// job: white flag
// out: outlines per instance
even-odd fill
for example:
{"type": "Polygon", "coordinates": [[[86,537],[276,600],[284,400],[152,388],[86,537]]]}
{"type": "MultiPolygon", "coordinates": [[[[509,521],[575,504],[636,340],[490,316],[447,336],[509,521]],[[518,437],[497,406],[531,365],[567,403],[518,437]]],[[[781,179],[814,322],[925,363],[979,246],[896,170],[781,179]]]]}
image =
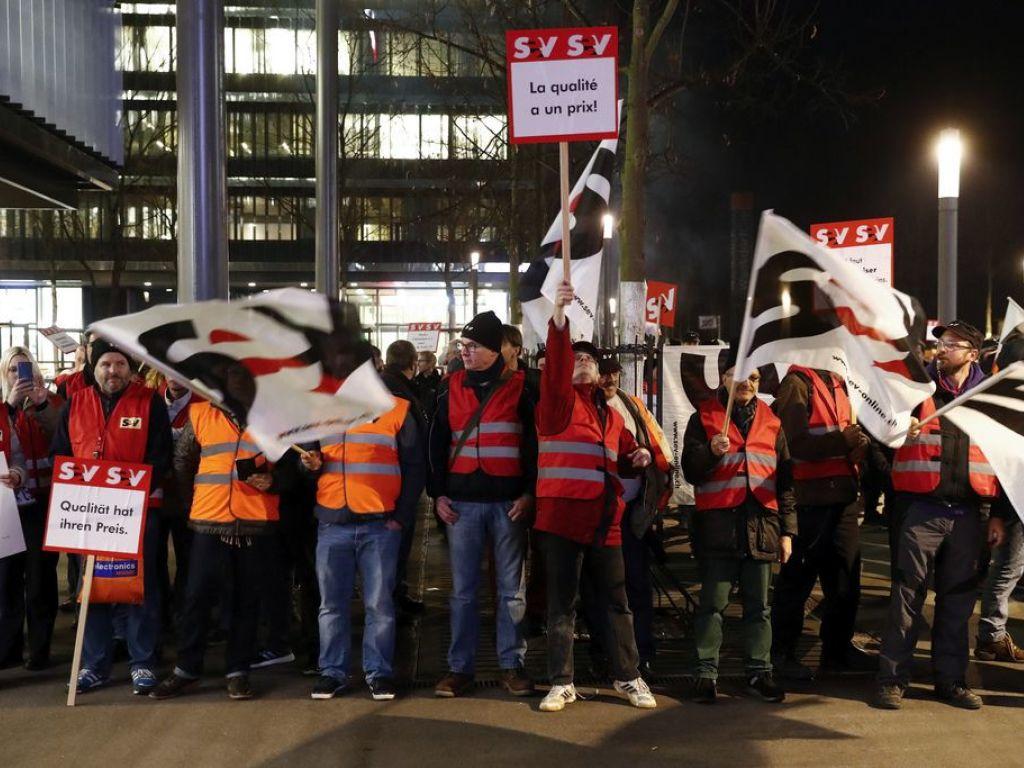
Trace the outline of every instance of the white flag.
{"type": "Polygon", "coordinates": [[[761,365],[781,362],[833,371],[845,379],[852,409],[863,428],[890,447],[899,443],[908,426],[912,410],[935,390],[917,353],[925,328],[925,315],[910,297],[880,284],[786,220],[767,210],[762,216],[754,257],[740,344],[737,378],[742,378],[761,365]]]}

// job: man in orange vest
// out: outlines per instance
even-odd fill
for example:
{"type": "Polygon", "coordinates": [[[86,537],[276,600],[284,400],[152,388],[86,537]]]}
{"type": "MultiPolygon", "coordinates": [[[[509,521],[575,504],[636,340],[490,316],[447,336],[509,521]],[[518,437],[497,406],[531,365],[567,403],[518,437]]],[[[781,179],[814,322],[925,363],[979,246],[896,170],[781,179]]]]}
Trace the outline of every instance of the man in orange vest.
{"type": "Polygon", "coordinates": [[[536,440],[533,427],[534,397],[521,370],[510,370],[502,357],[503,325],[494,313],[489,310],[474,317],[462,330],[460,350],[463,366],[442,383],[431,428],[429,494],[437,500],[437,514],[446,525],[452,575],[452,590],[450,600],[452,638],[448,654],[448,673],[435,685],[435,695],[447,698],[463,695],[473,688],[480,622],[477,595],[482,562],[489,537],[493,547],[496,589],[496,647],[503,688],[514,697],[532,695],[535,686],[524,669],[526,642],[523,629],[525,610],[525,561],[529,516],[532,510],[535,480],[536,440]]]}
{"type": "Polygon", "coordinates": [[[985,378],[977,363],[983,336],[975,327],[959,320],[933,329],[938,341],[936,359],[927,367],[936,385],[935,395],[919,405],[905,441],[893,458],[891,477],[899,512],[895,562],[888,623],[882,639],[877,686],[873,703],[878,708],[899,709],[909,680],[929,579],[934,578],[935,610],[932,626],[932,664],[936,697],[952,705],[967,709],[980,709],[983,700],[966,686],[969,651],[968,623],[976,600],[982,505],[993,502],[995,513],[988,523],[988,542],[997,547],[1005,540],[1004,517],[1014,514],[1001,493],[993,470],[981,450],[954,424],[940,418],[920,424],[937,409],[982,382],[985,378]]]}
{"type": "Polygon", "coordinates": [[[798,523],[792,489],[791,463],[781,422],[757,396],[760,374],[755,370],[745,381],[735,381],[733,375],[737,345],[733,344],[722,380],[723,385],[713,396],[698,405],[686,428],[681,463],[686,479],[694,485],[696,507],[692,519],[693,544],[701,569],[700,604],[695,622],[697,665],[696,700],[701,703],[715,703],[723,620],[733,584],[739,581],[742,605],[747,690],[766,701],[781,702],[786,694],[773,678],[770,652],[772,632],[768,599],[772,562],[787,563],[798,523]],[[727,432],[723,434],[730,387],[734,387],[734,401],[727,432]]]}
{"type": "Polygon", "coordinates": [[[782,380],[775,405],[793,462],[793,475],[800,535],[795,542],[793,555],[782,568],[775,584],[772,612],[773,664],[778,675],[794,679],[812,679],[813,671],[796,659],[796,647],[803,630],[806,602],[819,578],[824,597],[820,634],[822,645],[822,667],[833,670],[873,668],[874,659],[852,643],[860,593],[860,557],[858,511],[858,465],[866,456],[870,442],[853,420],[845,382],[833,372],[793,366],[782,380]]]}
{"type": "Polygon", "coordinates": [[[414,524],[416,505],[425,485],[426,463],[424,453],[425,439],[414,411],[418,406],[410,392],[408,398],[396,396],[394,408],[375,420],[321,440],[301,456],[302,465],[317,476],[315,516],[319,519],[315,567],[321,596],[319,620],[320,650],[320,675],[311,692],[311,699],[326,700],[349,690],[352,661],[351,644],[351,601],[358,571],[365,610],[362,651],[363,674],[373,700],[394,700],[393,661],[396,627],[395,594],[402,530],[414,524]]]}
{"type": "Polygon", "coordinates": [[[217,596],[223,593],[225,572],[230,576],[231,594],[223,609],[229,612],[226,649],[227,695],[236,701],[254,697],[249,677],[251,663],[256,656],[260,593],[264,570],[270,558],[271,535],[279,519],[279,494],[294,482],[296,466],[288,453],[276,464],[269,462],[249,434],[230,414],[206,401],[189,407],[189,418],[175,445],[174,468],[182,496],[187,502],[192,539],[188,579],[179,630],[178,658],[173,672],[149,695],[156,700],[177,696],[201,678],[211,613],[217,596]]]}
{"type": "Polygon", "coordinates": [[[131,662],[132,693],[140,695],[150,692],[158,683],[153,672],[160,629],[160,586],[156,567],[159,524],[155,508],[159,503],[157,492],[163,477],[170,470],[172,447],[171,431],[166,409],[158,394],[141,384],[132,382],[132,366],[127,354],[105,340],[97,338],[91,344],[94,384],[75,392],[61,413],[51,449],[51,454],[147,464],[152,467],[155,488],[151,494],[143,540],[144,601],[141,605],[99,604],[90,606],[82,654],[82,666],[77,683],[79,694],[109,684],[113,660],[115,620],[122,621],[131,662]]]}
{"type": "Polygon", "coordinates": [[[557,290],[554,313],[548,328],[545,366],[541,380],[541,400],[536,412],[538,439],[538,464],[536,529],[544,534],[541,543],[547,577],[548,621],[547,654],[551,688],[540,705],[541,711],[559,711],[577,699],[573,678],[573,648],[575,612],[584,557],[588,557],[588,570],[600,604],[606,606],[610,661],[615,690],[626,695],[633,706],[654,709],[658,704],[639,672],[639,661],[625,586],[620,527],[624,507],[621,476],[633,474],[651,463],[651,453],[638,445],[617,411],[609,407],[598,385],[597,350],[589,341],[572,344],[564,307],[575,299],[572,285],[564,280],[557,290]]]}

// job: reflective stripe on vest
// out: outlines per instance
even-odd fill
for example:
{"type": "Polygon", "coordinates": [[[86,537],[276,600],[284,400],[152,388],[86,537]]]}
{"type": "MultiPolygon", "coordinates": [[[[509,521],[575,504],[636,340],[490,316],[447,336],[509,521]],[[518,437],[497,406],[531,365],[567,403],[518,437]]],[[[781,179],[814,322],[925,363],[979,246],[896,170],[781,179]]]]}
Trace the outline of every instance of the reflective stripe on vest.
{"type": "MultiPolygon", "coordinates": [[[[777,456],[775,449],[781,422],[762,401],[757,401],[755,414],[745,439],[734,422],[730,421],[728,435],[730,445],[729,451],[721,456],[707,477],[695,486],[695,501],[698,510],[729,509],[740,506],[745,500],[749,491],[762,506],[774,510],[779,509],[776,494],[777,456]]],[[[708,440],[721,433],[725,419],[725,409],[716,397],[701,404],[698,410],[708,440]]]]}
{"type": "Polygon", "coordinates": [[[344,433],[335,434],[321,440],[321,449],[324,462],[317,486],[317,504],[328,509],[346,509],[357,514],[378,514],[394,511],[401,489],[401,473],[398,450],[398,435],[407,417],[410,405],[408,400],[396,397],[393,409],[371,423],[358,426],[344,433]]]}
{"type": "Polygon", "coordinates": [[[517,477],[522,475],[520,445],[523,428],[519,418],[519,404],[525,381],[525,373],[517,370],[488,401],[477,426],[470,432],[456,457],[455,450],[462,438],[466,426],[479,407],[479,400],[474,389],[466,383],[467,372],[462,369],[449,378],[448,403],[448,417],[451,439],[449,450],[449,472],[462,475],[481,471],[487,475],[498,477],[517,477]]]}
{"type": "MultiPolygon", "coordinates": [[[[802,375],[809,383],[809,397],[808,434],[819,436],[844,429],[851,424],[851,408],[845,388],[835,374],[830,373],[827,383],[814,369],[798,366],[791,366],[788,375],[802,375]]],[[[846,476],[852,477],[856,472],[845,456],[809,460],[793,458],[793,476],[796,481],[811,480],[846,476]]]]}
{"type": "Polygon", "coordinates": [[[612,480],[616,494],[621,497],[622,487],[617,471],[618,446],[622,431],[625,427],[621,415],[611,408],[606,411],[606,424],[603,430],[596,413],[588,408],[582,396],[574,390],[573,411],[567,427],[563,432],[553,435],[540,435],[538,441],[538,471],[537,496],[543,498],[597,499],[606,492],[608,478],[612,480]]]}

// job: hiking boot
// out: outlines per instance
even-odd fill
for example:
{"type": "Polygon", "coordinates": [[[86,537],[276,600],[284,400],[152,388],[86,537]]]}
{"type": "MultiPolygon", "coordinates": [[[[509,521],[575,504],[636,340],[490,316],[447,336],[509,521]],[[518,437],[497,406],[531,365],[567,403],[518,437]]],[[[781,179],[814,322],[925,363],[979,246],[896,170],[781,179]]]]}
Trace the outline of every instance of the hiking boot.
{"type": "Polygon", "coordinates": [[[810,681],[814,679],[814,674],[813,670],[796,659],[795,655],[776,655],[772,657],[772,664],[774,672],[778,674],[780,678],[792,680],[805,681],[810,681]]]}
{"type": "Polygon", "coordinates": [[[315,700],[325,700],[330,699],[339,694],[346,693],[349,689],[348,681],[328,675],[321,675],[315,683],[311,693],[311,698],[315,700]]]}
{"type": "Polygon", "coordinates": [[[227,679],[227,693],[229,698],[233,700],[245,700],[253,698],[254,692],[251,686],[249,675],[246,673],[233,675],[227,679]]]}
{"type": "Polygon", "coordinates": [[[977,659],[985,661],[996,661],[1018,663],[1024,661],[1024,651],[1016,645],[1008,633],[1004,633],[1000,639],[987,642],[977,641],[974,654],[977,659]]]}
{"type": "Polygon", "coordinates": [[[631,705],[638,708],[647,709],[653,709],[657,707],[657,702],[651,690],[641,676],[631,681],[614,681],[613,688],[618,692],[626,695],[631,705]]]}
{"type": "Polygon", "coordinates": [[[149,693],[150,698],[161,700],[175,697],[183,693],[185,689],[193,685],[198,682],[198,678],[187,677],[180,675],[175,671],[152,690],[149,693]]]}
{"type": "Polygon", "coordinates": [[[715,679],[701,677],[697,679],[694,685],[693,692],[693,699],[696,703],[705,704],[715,704],[717,695],[717,688],[715,679]]]}
{"type": "Polygon", "coordinates": [[[511,695],[519,697],[526,696],[532,696],[535,692],[535,686],[532,680],[522,667],[517,667],[512,669],[506,669],[502,671],[500,682],[502,687],[511,695]]]}
{"type": "Polygon", "coordinates": [[[577,700],[577,694],[574,685],[571,683],[567,685],[553,685],[542,701],[539,706],[540,711],[549,712],[554,712],[563,710],[566,704],[572,703],[577,700]]]}
{"type": "Polygon", "coordinates": [[[941,683],[935,685],[935,693],[938,698],[956,707],[972,710],[980,709],[983,705],[982,699],[961,682],[941,683]]]}
{"type": "Polygon", "coordinates": [[[132,670],[130,674],[132,683],[133,695],[146,695],[153,691],[157,686],[158,682],[153,672],[147,668],[138,668],[132,670]]]}
{"type": "Polygon", "coordinates": [[[368,681],[367,684],[373,700],[379,701],[394,700],[397,694],[397,690],[392,680],[386,677],[377,677],[368,681]]]}
{"type": "Polygon", "coordinates": [[[906,690],[906,686],[898,683],[882,683],[877,686],[873,697],[872,704],[875,708],[890,710],[899,710],[902,705],[902,700],[906,690]]]}
{"type": "Polygon", "coordinates": [[[763,672],[749,677],[746,690],[750,694],[758,697],[767,702],[780,703],[784,701],[785,697],[785,693],[781,686],[775,682],[772,672],[763,672]]]}
{"type": "Polygon", "coordinates": [[[452,698],[464,695],[470,691],[474,685],[474,676],[471,674],[452,672],[448,672],[435,686],[435,697],[452,698]]]}
{"type": "Polygon", "coordinates": [[[296,658],[293,652],[289,651],[280,652],[264,649],[258,652],[256,658],[251,665],[251,669],[260,669],[282,664],[294,662],[296,658]]]}

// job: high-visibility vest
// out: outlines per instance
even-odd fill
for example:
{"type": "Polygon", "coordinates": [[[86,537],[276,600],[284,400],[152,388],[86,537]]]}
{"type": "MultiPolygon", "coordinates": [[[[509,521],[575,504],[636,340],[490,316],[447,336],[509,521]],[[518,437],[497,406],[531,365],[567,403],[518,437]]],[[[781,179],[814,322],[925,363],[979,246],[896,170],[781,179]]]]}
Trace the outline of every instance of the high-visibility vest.
{"type": "MultiPolygon", "coordinates": [[[[791,366],[788,373],[801,373],[810,383],[810,412],[808,420],[808,432],[812,435],[821,435],[845,429],[852,421],[850,402],[846,391],[840,379],[834,373],[828,373],[828,383],[813,369],[799,366],[791,366]]],[[[849,460],[845,456],[839,457],[834,456],[811,460],[803,460],[793,457],[793,476],[796,481],[820,479],[855,475],[855,471],[849,460]]]]}
{"type": "Polygon", "coordinates": [[[558,434],[538,436],[538,467],[537,498],[597,499],[605,493],[607,478],[611,477],[617,494],[621,496],[622,486],[617,470],[619,441],[624,425],[621,415],[611,408],[606,408],[606,422],[603,429],[598,416],[587,408],[583,396],[575,390],[572,414],[566,429],[558,434]]]}
{"type": "MultiPolygon", "coordinates": [[[[261,451],[247,431],[243,433],[226,414],[208,402],[191,405],[189,413],[196,439],[200,447],[200,462],[194,481],[194,489],[190,520],[209,523],[232,523],[236,521],[274,522],[279,519],[279,495],[261,491],[239,479],[235,463],[238,459],[251,459],[261,455],[261,451]]],[[[259,471],[270,473],[273,465],[268,461],[259,471]]]]}
{"type": "MultiPolygon", "coordinates": [[[[917,439],[908,441],[896,450],[891,469],[891,480],[895,491],[922,494],[929,494],[937,488],[941,480],[942,428],[941,419],[934,419],[923,426],[917,439]]],[[[969,482],[973,490],[984,499],[997,496],[999,488],[995,473],[981,449],[971,441],[969,449],[969,482]]],[[[936,411],[933,399],[929,397],[919,407],[918,418],[923,421],[936,411]]]]}
{"type": "MultiPolygon", "coordinates": [[[[153,391],[138,382],[131,382],[122,393],[108,417],[104,416],[100,393],[92,386],[77,391],[70,397],[69,416],[69,436],[74,457],[89,458],[145,464],[153,391]]],[[[164,491],[155,478],[149,500],[149,507],[161,506],[164,491]]]]}
{"type": "MultiPolygon", "coordinates": [[[[763,402],[758,399],[753,420],[745,439],[731,418],[727,435],[729,439],[729,451],[720,457],[710,474],[700,483],[695,486],[695,501],[697,510],[730,509],[743,504],[749,490],[760,504],[769,509],[778,510],[776,490],[777,462],[776,445],[781,422],[763,402]]],[[[703,402],[698,409],[702,424],[709,439],[721,433],[725,418],[725,409],[716,397],[703,402]]]]}
{"type": "MultiPolygon", "coordinates": [[[[466,370],[459,370],[449,379],[449,424],[451,431],[451,445],[449,455],[449,473],[470,474],[480,469],[487,475],[499,477],[517,477],[522,475],[520,447],[522,427],[518,411],[518,405],[525,382],[525,373],[521,370],[514,373],[488,401],[479,421],[452,462],[451,458],[468,422],[479,407],[479,400],[474,389],[466,384],[466,370]]],[[[496,381],[492,386],[500,386],[496,381]]]]}
{"type": "MultiPolygon", "coordinates": [[[[49,491],[52,475],[52,465],[49,442],[39,422],[24,410],[18,410],[14,427],[24,454],[27,473],[26,487],[38,499],[43,499],[49,491]]],[[[63,402],[60,397],[49,392],[47,408],[59,410],[63,402]]]]}
{"type": "Polygon", "coordinates": [[[410,401],[396,396],[393,409],[372,422],[350,429],[343,433],[328,436],[320,440],[323,464],[317,487],[317,504],[328,509],[347,509],[356,514],[379,514],[394,511],[401,489],[401,474],[398,450],[398,436],[409,412],[410,401]]]}

